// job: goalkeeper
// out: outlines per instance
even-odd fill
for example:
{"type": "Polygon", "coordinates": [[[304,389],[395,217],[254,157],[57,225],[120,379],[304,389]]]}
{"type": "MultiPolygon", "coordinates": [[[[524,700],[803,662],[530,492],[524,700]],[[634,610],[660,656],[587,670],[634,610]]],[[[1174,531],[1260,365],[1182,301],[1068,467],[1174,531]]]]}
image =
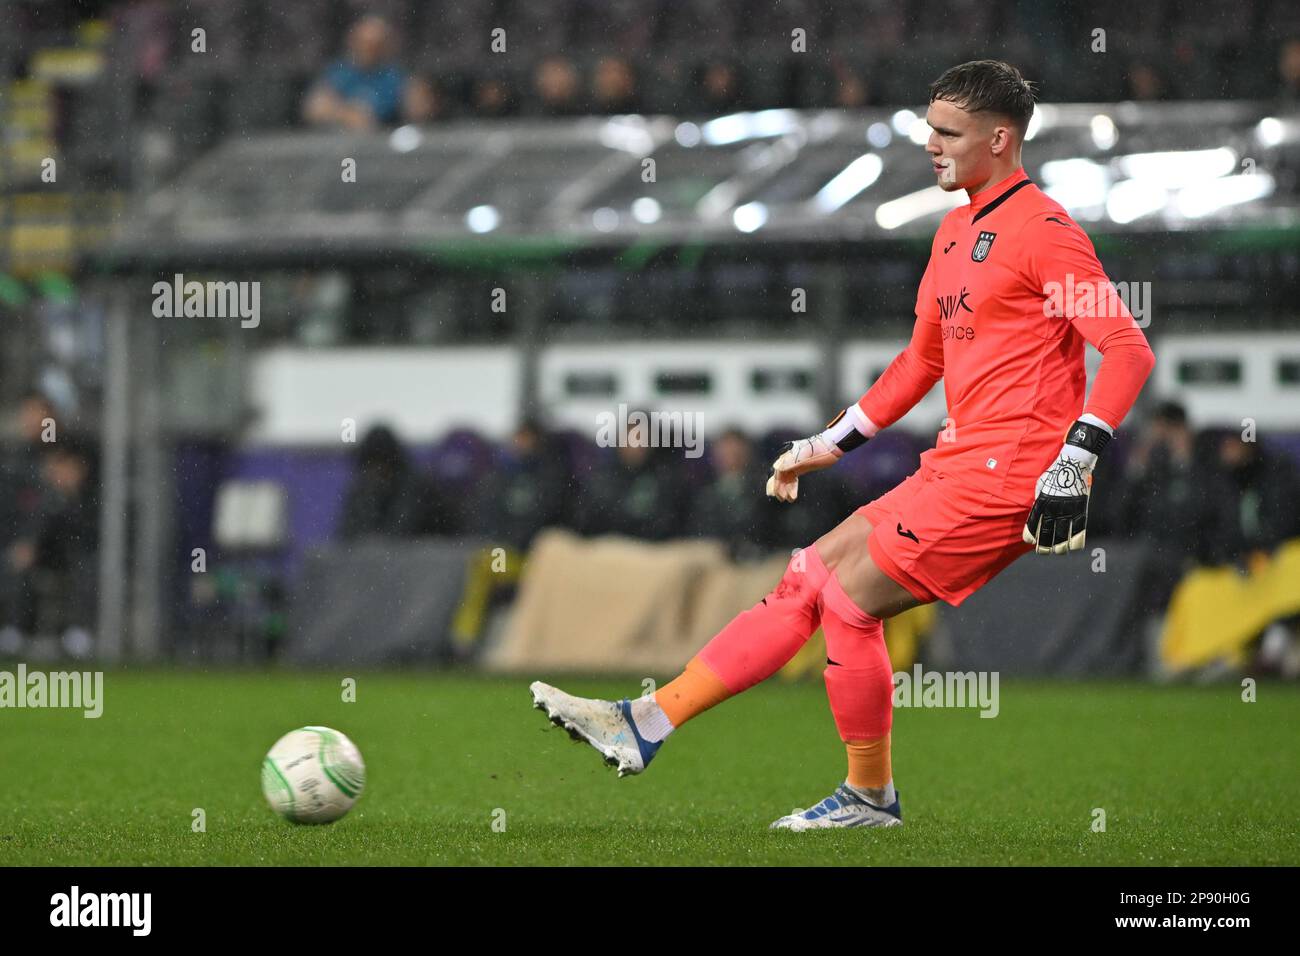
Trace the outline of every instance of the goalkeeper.
{"type": "Polygon", "coordinates": [[[834,463],[903,416],[943,378],[950,421],[915,473],[794,556],[782,579],[762,601],[737,616],[688,663],[683,673],[649,697],[617,702],[577,699],[539,682],[532,686],[536,706],[599,749],[623,774],[641,772],[672,731],[701,712],[769,677],[792,657],[820,625],[825,633],[828,659],[824,674],[831,711],[847,751],[848,777],[828,798],[775,820],[773,827],[793,830],[902,824],[901,807],[891,772],[892,670],[883,639],[883,619],[936,599],[956,606],[1024,553],[1058,555],[1084,548],[1092,468],[1138,395],[1155,361],[1146,338],[1107,278],[1083,229],[1030,181],[1021,165],[1021,148],[1034,107],[1034,91],[1015,68],[997,61],[976,61],[951,68],[930,86],[928,155],[940,189],[965,190],[970,200],[944,216],[917,294],[911,341],[866,393],[817,435],[796,442],[775,461],[766,493],[796,503],[801,476],[834,463]],[[1103,358],[1090,394],[1086,394],[1085,343],[1097,347],[1103,358]]]}

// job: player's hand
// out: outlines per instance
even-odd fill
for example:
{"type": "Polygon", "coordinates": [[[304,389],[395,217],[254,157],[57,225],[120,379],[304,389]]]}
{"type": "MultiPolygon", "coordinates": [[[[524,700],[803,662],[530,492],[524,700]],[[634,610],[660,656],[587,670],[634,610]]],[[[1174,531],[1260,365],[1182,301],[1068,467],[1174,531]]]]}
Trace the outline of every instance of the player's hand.
{"type": "Polygon", "coordinates": [[[846,453],[865,443],[877,429],[855,404],[837,414],[822,432],[810,437],[787,443],[774,463],[766,485],[766,494],[785,502],[794,502],[797,497],[799,476],[834,464],[846,453]]]}
{"type": "Polygon", "coordinates": [[[787,443],[781,454],[772,465],[772,471],[766,483],[766,495],[787,502],[793,502],[797,497],[799,476],[834,464],[843,454],[842,450],[824,437],[824,433],[787,443]]]}
{"type": "Polygon", "coordinates": [[[1110,434],[1101,428],[1081,420],[1071,427],[1067,440],[1056,460],[1037,481],[1036,498],[1023,531],[1023,541],[1033,546],[1037,554],[1062,554],[1083,549],[1086,541],[1087,518],[1093,472],[1100,451],[1110,439],[1110,434]]]}

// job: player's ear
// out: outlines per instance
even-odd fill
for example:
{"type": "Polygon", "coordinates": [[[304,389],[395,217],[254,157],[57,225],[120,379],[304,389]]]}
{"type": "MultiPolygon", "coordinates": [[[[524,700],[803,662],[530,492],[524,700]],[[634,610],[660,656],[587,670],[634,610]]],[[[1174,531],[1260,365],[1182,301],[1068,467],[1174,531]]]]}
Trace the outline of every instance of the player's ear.
{"type": "Polygon", "coordinates": [[[990,149],[993,157],[1000,157],[1012,147],[1013,130],[1009,125],[997,124],[993,128],[990,143],[990,149]]]}

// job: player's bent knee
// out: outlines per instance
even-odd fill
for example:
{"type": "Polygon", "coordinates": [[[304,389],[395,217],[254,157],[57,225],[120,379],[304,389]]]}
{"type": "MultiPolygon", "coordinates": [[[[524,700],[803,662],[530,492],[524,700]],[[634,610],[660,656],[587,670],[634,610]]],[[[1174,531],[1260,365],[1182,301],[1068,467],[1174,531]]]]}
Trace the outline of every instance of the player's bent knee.
{"type": "Polygon", "coordinates": [[[802,602],[812,602],[825,583],[831,572],[818,551],[812,548],[801,548],[794,551],[780,580],[776,583],[762,603],[766,603],[769,598],[796,598],[802,602]]]}

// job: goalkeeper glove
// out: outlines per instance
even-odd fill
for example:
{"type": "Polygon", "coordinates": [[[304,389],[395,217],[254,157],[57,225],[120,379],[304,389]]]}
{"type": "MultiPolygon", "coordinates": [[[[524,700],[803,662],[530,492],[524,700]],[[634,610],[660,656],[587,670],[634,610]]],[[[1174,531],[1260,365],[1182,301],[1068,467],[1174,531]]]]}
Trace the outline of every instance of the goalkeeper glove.
{"type": "Polygon", "coordinates": [[[772,472],[766,483],[766,495],[791,503],[798,497],[798,476],[834,464],[846,453],[865,443],[878,430],[855,403],[839,413],[822,432],[808,438],[786,443],[781,454],[772,465],[772,472]]]}
{"type": "Polygon", "coordinates": [[[1059,554],[1083,549],[1086,538],[1087,517],[1093,471],[1100,453],[1112,437],[1110,430],[1101,420],[1091,415],[1084,415],[1070,427],[1065,443],[1055,462],[1037,481],[1036,498],[1023,531],[1023,540],[1034,547],[1037,554],[1059,554]]]}

